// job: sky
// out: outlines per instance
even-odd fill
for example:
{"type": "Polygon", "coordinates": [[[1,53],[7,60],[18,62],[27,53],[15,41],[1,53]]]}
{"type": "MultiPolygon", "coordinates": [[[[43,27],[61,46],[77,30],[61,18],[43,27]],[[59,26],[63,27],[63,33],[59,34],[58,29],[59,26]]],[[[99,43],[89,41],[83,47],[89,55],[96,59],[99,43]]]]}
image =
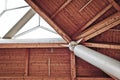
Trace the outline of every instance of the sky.
{"type": "MultiPolygon", "coordinates": [[[[19,9],[9,10],[10,9],[11,9],[24,6],[28,6],[28,4],[23,0],[0,0],[0,14],[4,11],[6,12],[3,13],[5,14],[0,15],[0,35],[1,38],[16,24],[25,14],[30,8],[30,7],[21,8],[19,9]],[[8,10],[10,11],[6,11],[4,10],[8,10]]],[[[40,23],[40,26],[38,27],[42,26],[47,28],[55,32],[56,31],[52,28],[51,27],[45,20],[36,13],[35,16],[34,16],[30,19],[28,23],[24,24],[26,25],[24,26],[23,27],[15,36],[17,37],[13,37],[13,39],[33,39],[48,38],[60,38],[62,37],[57,34],[44,30],[45,29],[38,28],[32,31],[21,36],[16,36],[17,35],[25,31],[35,27],[39,25],[40,23]]]]}

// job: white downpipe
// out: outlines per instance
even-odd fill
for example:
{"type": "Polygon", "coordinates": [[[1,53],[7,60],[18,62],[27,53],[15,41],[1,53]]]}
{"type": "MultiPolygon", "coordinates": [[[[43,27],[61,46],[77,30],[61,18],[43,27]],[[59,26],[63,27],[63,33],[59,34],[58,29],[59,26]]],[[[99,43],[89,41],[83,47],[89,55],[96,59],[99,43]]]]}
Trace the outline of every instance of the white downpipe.
{"type": "Polygon", "coordinates": [[[74,44],[73,43],[72,46],[69,47],[72,47],[72,49],[75,55],[79,57],[89,63],[95,66],[103,71],[109,75],[118,79],[120,79],[120,61],[114,59],[100,53],[91,49],[86,47],[82,45],[76,45],[73,41],[74,44]],[[74,45],[74,48],[73,47],[73,46],[74,45]]]}

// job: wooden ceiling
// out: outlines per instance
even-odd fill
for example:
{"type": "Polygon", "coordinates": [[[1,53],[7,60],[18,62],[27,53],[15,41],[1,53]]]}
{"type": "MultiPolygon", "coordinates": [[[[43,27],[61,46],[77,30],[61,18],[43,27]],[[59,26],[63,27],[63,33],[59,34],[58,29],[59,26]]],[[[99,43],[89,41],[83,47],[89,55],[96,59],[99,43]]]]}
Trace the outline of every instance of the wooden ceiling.
{"type": "MultiPolygon", "coordinates": [[[[120,8],[120,0],[26,0],[27,3],[41,16],[63,37],[64,38],[68,44],[70,41],[78,41],[82,38],[82,42],[79,44],[82,44],[93,49],[113,58],[114,58],[120,61],[120,8]]],[[[0,56],[0,80],[53,80],[115,80],[111,78],[106,74],[97,68],[77,57],[65,47],[66,43],[56,43],[58,44],[46,43],[39,44],[37,43],[35,43],[30,44],[0,44],[0,56]]]]}
{"type": "Polygon", "coordinates": [[[119,26],[120,20],[119,22],[119,17],[120,13],[119,12],[120,8],[118,3],[117,5],[117,1],[119,4],[119,0],[113,1],[115,0],[56,0],[58,1],[52,0],[26,0],[34,10],[40,14],[57,32],[68,42],[72,40],[78,40],[81,38],[85,39],[83,40],[85,41],[89,40],[94,37],[116,26],[119,26]],[[113,20],[114,18],[118,18],[115,20],[113,20]],[[112,23],[115,22],[117,23],[112,23]],[[104,25],[99,25],[102,24],[104,25]]]}

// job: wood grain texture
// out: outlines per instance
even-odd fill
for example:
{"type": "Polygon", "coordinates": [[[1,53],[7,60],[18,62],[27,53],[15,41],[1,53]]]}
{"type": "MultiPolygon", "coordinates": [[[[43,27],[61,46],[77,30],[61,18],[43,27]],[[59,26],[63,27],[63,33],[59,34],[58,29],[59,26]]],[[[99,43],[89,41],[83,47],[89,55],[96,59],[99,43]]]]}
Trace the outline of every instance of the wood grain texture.
{"type": "Polygon", "coordinates": [[[89,21],[82,27],[73,35],[73,40],[75,36],[77,36],[88,27],[100,17],[108,10],[113,6],[110,4],[106,7],[96,15],[94,16],[96,17],[94,17],[89,21]]]}
{"type": "Polygon", "coordinates": [[[42,76],[46,77],[44,76],[48,77],[46,76],[55,77],[70,77],[70,72],[71,74],[70,69],[70,55],[67,49],[31,49],[30,52],[31,52],[30,59],[30,66],[29,75],[32,76],[42,76]],[[50,59],[50,75],[48,75],[49,73],[48,63],[48,59],[50,59]]]}
{"type": "Polygon", "coordinates": [[[24,76],[25,70],[25,57],[26,59],[25,54],[27,54],[27,50],[25,49],[0,49],[0,76],[24,76]]]}

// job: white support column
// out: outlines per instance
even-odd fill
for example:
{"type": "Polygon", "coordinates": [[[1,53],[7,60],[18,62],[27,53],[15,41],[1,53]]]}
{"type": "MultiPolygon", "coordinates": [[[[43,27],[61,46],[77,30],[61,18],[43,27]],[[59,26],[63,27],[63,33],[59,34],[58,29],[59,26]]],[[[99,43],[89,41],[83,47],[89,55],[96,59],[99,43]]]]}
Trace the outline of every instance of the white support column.
{"type": "Polygon", "coordinates": [[[77,43],[73,42],[69,44],[70,48],[74,53],[74,54],[87,62],[95,66],[103,71],[112,77],[114,77],[118,79],[120,79],[120,61],[118,61],[114,59],[100,53],[84,46],[82,45],[77,45],[77,43]]]}

